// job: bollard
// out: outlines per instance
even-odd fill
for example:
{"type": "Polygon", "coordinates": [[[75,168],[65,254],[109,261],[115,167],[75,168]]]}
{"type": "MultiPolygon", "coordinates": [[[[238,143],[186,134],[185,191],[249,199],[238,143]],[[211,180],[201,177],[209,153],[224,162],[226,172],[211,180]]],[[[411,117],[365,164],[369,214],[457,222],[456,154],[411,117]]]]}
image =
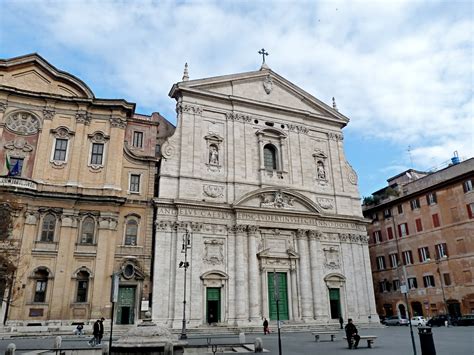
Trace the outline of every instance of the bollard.
{"type": "Polygon", "coordinates": [[[431,331],[431,327],[419,327],[419,334],[421,350],[421,355],[436,355],[436,352],[433,339],[433,335],[431,331]]]}
{"type": "Polygon", "coordinates": [[[54,343],[54,349],[60,349],[61,347],[62,341],[62,337],[60,336],[56,336],[54,343]]]}
{"type": "Polygon", "coordinates": [[[10,343],[7,347],[5,353],[5,355],[14,355],[16,350],[16,345],[12,343],[10,343]]]}
{"type": "Polygon", "coordinates": [[[101,345],[102,351],[102,355],[108,355],[110,353],[109,348],[109,344],[107,343],[102,343],[102,347],[101,345]]]}
{"type": "Polygon", "coordinates": [[[239,333],[239,343],[241,344],[245,344],[246,340],[245,334],[246,333],[243,332],[239,333]]]}
{"type": "Polygon", "coordinates": [[[173,355],[174,353],[174,347],[172,342],[169,341],[165,343],[164,350],[164,355],[173,355]]]}
{"type": "Polygon", "coordinates": [[[261,338],[259,337],[257,337],[254,342],[254,347],[255,353],[259,353],[263,352],[263,342],[261,338]]]}

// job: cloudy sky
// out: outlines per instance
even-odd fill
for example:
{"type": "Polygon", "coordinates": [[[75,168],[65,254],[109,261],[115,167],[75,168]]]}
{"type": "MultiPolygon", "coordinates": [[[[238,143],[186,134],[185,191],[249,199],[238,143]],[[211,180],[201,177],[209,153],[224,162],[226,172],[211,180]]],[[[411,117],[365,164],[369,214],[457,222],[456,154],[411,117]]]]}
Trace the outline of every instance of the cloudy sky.
{"type": "Polygon", "coordinates": [[[463,159],[474,156],[473,134],[474,130],[473,71],[474,10],[471,1],[396,1],[144,1],[66,1],[0,0],[0,59],[36,52],[58,68],[76,75],[89,85],[97,97],[126,99],[137,103],[137,112],[148,114],[156,110],[175,123],[174,101],[167,96],[172,84],[180,80],[184,63],[189,62],[191,79],[256,70],[260,67],[261,59],[257,51],[264,46],[270,54],[266,62],[273,70],[328,104],[334,95],[340,111],[352,120],[344,130],[346,156],[359,175],[361,194],[365,196],[386,185],[386,179],[410,167],[423,170],[439,167],[450,159],[456,150],[463,159]]]}

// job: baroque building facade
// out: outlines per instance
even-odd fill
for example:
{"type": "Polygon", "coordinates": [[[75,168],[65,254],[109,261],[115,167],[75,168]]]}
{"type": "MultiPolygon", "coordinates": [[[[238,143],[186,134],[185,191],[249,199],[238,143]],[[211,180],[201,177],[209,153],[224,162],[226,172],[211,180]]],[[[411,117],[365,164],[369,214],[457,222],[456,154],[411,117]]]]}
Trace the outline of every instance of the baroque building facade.
{"type": "Polygon", "coordinates": [[[151,270],[153,211],[151,201],[153,196],[157,161],[157,142],[174,128],[157,113],[148,116],[135,114],[135,105],[124,100],[102,99],[96,98],[88,86],[73,75],[60,71],[35,54],[0,61],[0,201],[3,214],[8,214],[13,218],[1,231],[2,297],[1,320],[11,325],[68,324],[87,321],[100,317],[111,318],[111,275],[118,274],[120,281],[115,318],[118,324],[132,324],[147,309],[151,290],[151,270]]]}
{"type": "Polygon", "coordinates": [[[387,180],[388,186],[374,193],[372,198],[364,204],[364,215],[373,221],[368,227],[370,239],[369,247],[373,270],[373,278],[378,314],[386,316],[396,315],[406,317],[409,310],[412,315],[429,317],[441,314],[448,314],[453,317],[474,313],[474,162],[473,158],[460,162],[454,157],[453,164],[441,170],[431,173],[409,170],[387,180]],[[400,288],[407,282],[408,305],[400,288]]]}
{"type": "Polygon", "coordinates": [[[169,95],[177,101],[177,128],[163,145],[159,179],[159,191],[155,199],[156,221],[153,303],[152,314],[155,322],[179,329],[186,318],[186,327],[197,327],[215,324],[231,327],[260,326],[263,318],[277,319],[275,299],[279,299],[279,318],[289,323],[323,325],[339,324],[339,317],[352,318],[358,323],[378,322],[375,306],[365,221],[361,212],[356,173],[346,160],[344,153],[342,129],[350,121],[335,108],[325,104],[271,70],[264,64],[259,71],[189,81],[186,67],[183,80],[172,87],[169,95]]]}

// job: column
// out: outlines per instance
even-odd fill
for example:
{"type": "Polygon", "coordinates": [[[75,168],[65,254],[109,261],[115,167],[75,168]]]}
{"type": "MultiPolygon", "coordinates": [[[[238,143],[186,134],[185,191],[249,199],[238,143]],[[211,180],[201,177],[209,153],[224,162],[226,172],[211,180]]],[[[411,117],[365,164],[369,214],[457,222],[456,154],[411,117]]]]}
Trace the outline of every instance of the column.
{"type": "Polygon", "coordinates": [[[318,303],[320,302],[319,291],[319,285],[323,282],[319,278],[318,268],[318,264],[322,262],[322,260],[318,258],[317,254],[318,250],[317,239],[315,239],[319,237],[318,232],[310,230],[309,233],[310,255],[311,275],[312,286],[313,304],[313,316],[316,320],[318,313],[318,303]]]}
{"type": "Polygon", "coordinates": [[[299,264],[299,280],[301,293],[300,297],[301,301],[301,308],[302,320],[305,321],[311,320],[313,317],[312,294],[311,286],[310,263],[309,258],[307,237],[306,234],[306,230],[297,230],[297,239],[298,251],[300,255],[299,264]]]}
{"type": "Polygon", "coordinates": [[[291,289],[291,302],[292,308],[293,320],[299,320],[301,319],[301,315],[299,311],[298,302],[297,280],[296,265],[292,263],[295,261],[290,261],[291,263],[290,267],[291,289]]]}
{"type": "Polygon", "coordinates": [[[226,301],[227,319],[227,323],[232,326],[236,321],[236,302],[235,265],[235,240],[236,238],[235,233],[234,226],[228,227],[227,244],[227,249],[226,247],[227,257],[226,270],[229,277],[227,284],[228,288],[228,293],[226,301]]]}
{"type": "Polygon", "coordinates": [[[246,299],[248,294],[247,285],[245,278],[245,273],[244,268],[246,268],[245,256],[244,251],[244,242],[245,242],[247,226],[243,225],[236,225],[235,250],[235,276],[236,302],[235,301],[236,309],[236,321],[237,325],[245,322],[246,316],[245,312],[246,308],[246,299]]]}
{"type": "Polygon", "coordinates": [[[259,309],[261,302],[260,288],[259,277],[259,273],[257,255],[257,239],[258,226],[249,226],[248,231],[248,271],[249,307],[250,321],[260,323],[261,315],[259,309]]]}

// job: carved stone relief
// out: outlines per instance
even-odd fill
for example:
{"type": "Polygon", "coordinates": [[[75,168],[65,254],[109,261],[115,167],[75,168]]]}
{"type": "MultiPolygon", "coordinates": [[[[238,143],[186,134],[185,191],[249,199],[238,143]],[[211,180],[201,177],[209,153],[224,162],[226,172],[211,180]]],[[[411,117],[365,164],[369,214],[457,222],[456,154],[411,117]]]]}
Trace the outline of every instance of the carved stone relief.
{"type": "Polygon", "coordinates": [[[343,139],[343,135],[342,133],[328,132],[327,135],[328,133],[328,138],[331,140],[338,141],[342,141],[343,139]]]}
{"type": "Polygon", "coordinates": [[[11,131],[21,135],[31,135],[35,134],[39,131],[40,127],[40,123],[37,117],[28,112],[18,111],[7,116],[5,120],[6,127],[11,131]]]}
{"type": "Polygon", "coordinates": [[[333,209],[334,205],[334,200],[329,198],[317,198],[317,202],[320,207],[324,209],[333,209]]]}
{"type": "Polygon", "coordinates": [[[204,184],[203,187],[203,195],[212,198],[219,198],[223,197],[224,187],[224,186],[208,184],[204,184]]]}
{"type": "Polygon", "coordinates": [[[290,132],[294,132],[306,134],[310,131],[309,130],[307,127],[299,125],[291,124],[289,124],[287,125],[290,132]]]}
{"type": "Polygon", "coordinates": [[[204,241],[204,252],[203,261],[208,264],[214,265],[223,264],[224,260],[224,241],[220,239],[214,239],[210,240],[208,239],[204,241]]]}
{"type": "Polygon", "coordinates": [[[29,152],[33,151],[33,146],[30,145],[24,138],[20,137],[12,141],[9,141],[4,144],[4,148],[10,151],[9,155],[12,155],[18,157],[25,158],[29,152]]]}
{"type": "Polygon", "coordinates": [[[340,255],[339,248],[336,246],[327,246],[323,248],[323,249],[325,261],[324,262],[324,266],[329,269],[338,269],[340,266],[340,255]]]}
{"type": "Polygon", "coordinates": [[[46,120],[52,120],[55,114],[55,110],[51,109],[43,109],[43,119],[46,120]]]}
{"type": "Polygon", "coordinates": [[[294,209],[294,197],[286,194],[280,191],[276,191],[269,193],[262,193],[260,196],[261,200],[260,207],[267,207],[283,209],[294,209]]]}
{"type": "Polygon", "coordinates": [[[239,122],[244,122],[249,123],[252,121],[253,117],[249,115],[244,114],[240,113],[228,112],[226,114],[226,119],[229,120],[239,122]]]}
{"type": "Polygon", "coordinates": [[[263,82],[263,86],[266,93],[266,94],[270,94],[272,92],[273,88],[273,81],[269,73],[265,78],[263,82]]]}
{"type": "Polygon", "coordinates": [[[112,117],[111,116],[110,121],[112,127],[117,127],[122,129],[126,128],[127,122],[127,121],[119,117],[112,117]]]}
{"type": "Polygon", "coordinates": [[[91,116],[90,115],[87,111],[81,111],[83,110],[79,111],[78,111],[75,116],[77,124],[78,123],[82,123],[85,125],[89,125],[91,120],[91,116]]]}
{"type": "Polygon", "coordinates": [[[172,145],[167,141],[163,144],[161,151],[162,155],[165,159],[169,159],[170,158],[174,155],[175,151],[175,147],[172,145]]]}
{"type": "Polygon", "coordinates": [[[176,109],[178,114],[183,113],[187,113],[199,115],[202,115],[203,110],[201,106],[188,104],[178,103],[177,102],[176,109]]]}
{"type": "Polygon", "coordinates": [[[358,181],[358,177],[357,174],[350,164],[346,162],[347,177],[350,183],[354,185],[357,185],[358,181]]]}

